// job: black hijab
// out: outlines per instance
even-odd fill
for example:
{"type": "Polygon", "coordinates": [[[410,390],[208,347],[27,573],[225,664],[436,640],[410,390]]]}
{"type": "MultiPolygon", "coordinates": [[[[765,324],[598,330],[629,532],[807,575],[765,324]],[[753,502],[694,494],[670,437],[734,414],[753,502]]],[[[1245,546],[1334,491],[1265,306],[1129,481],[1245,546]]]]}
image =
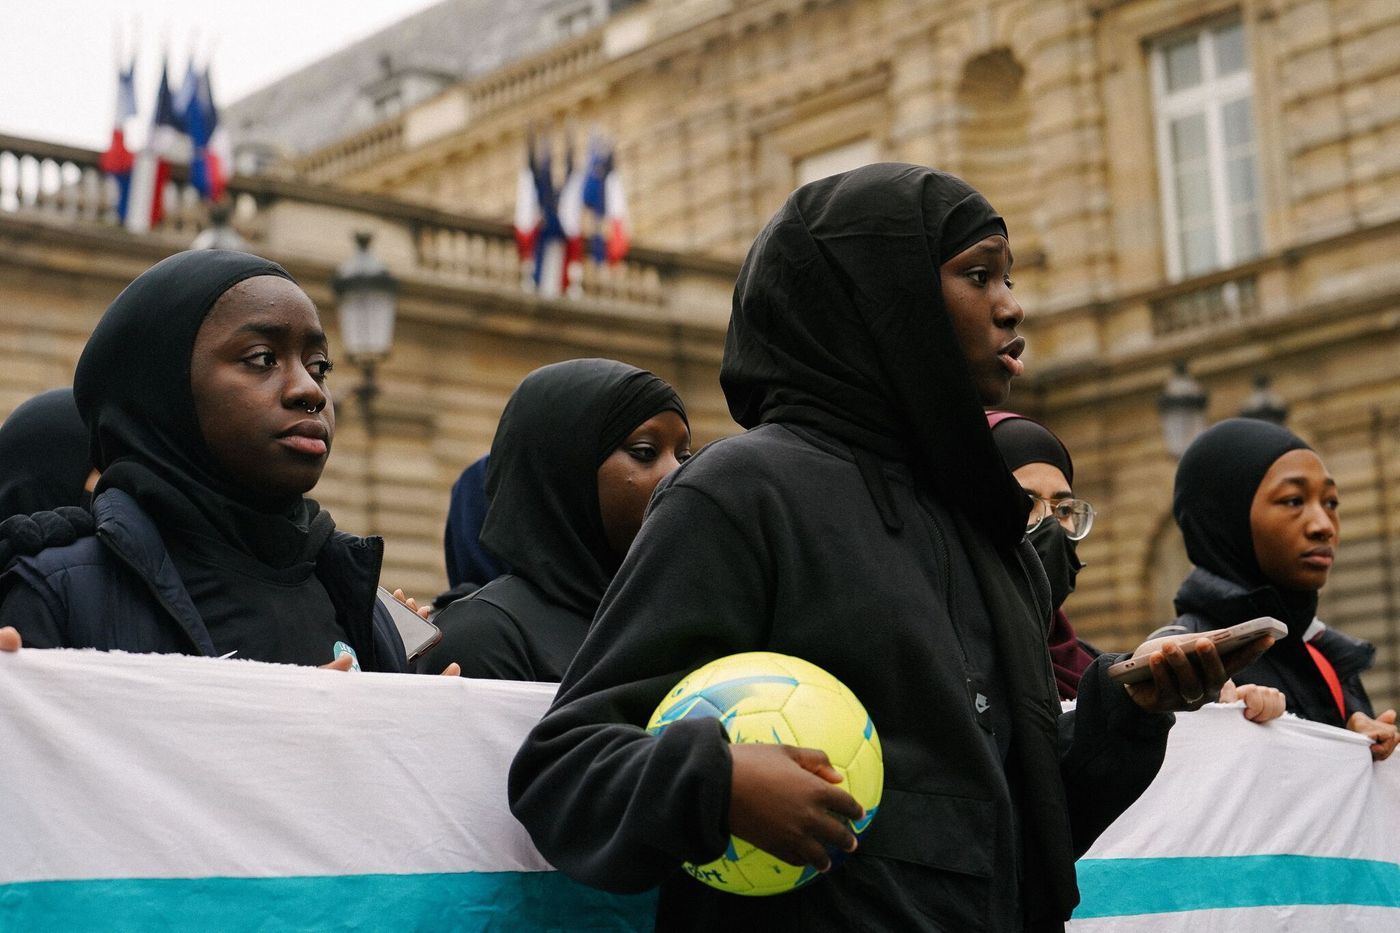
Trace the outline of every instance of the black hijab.
{"type": "Polygon", "coordinates": [[[1046,463],[1061,471],[1072,489],[1074,473],[1072,459],[1063,442],[1048,428],[1036,421],[1015,413],[990,410],[987,414],[994,441],[1008,467],[1012,472],[1030,463],[1046,463]]]}
{"type": "Polygon", "coordinates": [[[97,492],[114,487],[130,493],[152,516],[164,532],[173,527],[217,540],[272,568],[307,562],[330,533],[329,519],[313,501],[299,496],[280,501],[269,501],[263,491],[241,488],[221,471],[204,441],[191,388],[191,358],[196,336],[213,304],[235,284],[257,276],[273,276],[295,281],[279,264],[245,253],[219,249],[182,252],[161,261],[134,280],[108,307],[85,346],[75,372],[73,396],[88,428],[92,460],[103,473],[97,492]]]}
{"type": "Polygon", "coordinates": [[[59,388],[42,393],[20,404],[0,426],[0,519],[68,506],[83,506],[87,500],[85,485],[92,468],[88,447],[87,431],[76,406],[71,388],[59,388]]]}
{"type": "Polygon", "coordinates": [[[618,565],[606,541],[597,493],[597,469],[637,426],[665,410],[687,417],[675,389],[654,374],[620,362],[601,359],[580,359],[545,366],[527,375],[508,401],[492,443],[485,488],[490,500],[480,542],[553,601],[591,618],[618,565]]]}
{"type": "Polygon", "coordinates": [[[1255,419],[1235,418],[1219,422],[1200,435],[1185,452],[1177,468],[1172,511],[1184,537],[1187,554],[1194,565],[1247,591],[1273,590],[1284,603],[1290,635],[1300,635],[1314,619],[1318,600],[1316,591],[1303,592],[1277,589],[1264,575],[1255,556],[1250,519],[1251,504],[1262,480],[1276,459],[1293,450],[1312,448],[1285,427],[1255,419]]]}
{"type": "Polygon", "coordinates": [[[744,427],[775,421],[816,428],[861,449],[910,462],[929,489],[943,502],[961,511],[1000,546],[1013,546],[1024,534],[1027,501],[997,450],[941,296],[940,265],[986,236],[1007,233],[1003,220],[979,193],[952,175],[913,165],[883,162],[799,187],[759,234],[738,276],[720,378],[733,418],[744,427]]]}

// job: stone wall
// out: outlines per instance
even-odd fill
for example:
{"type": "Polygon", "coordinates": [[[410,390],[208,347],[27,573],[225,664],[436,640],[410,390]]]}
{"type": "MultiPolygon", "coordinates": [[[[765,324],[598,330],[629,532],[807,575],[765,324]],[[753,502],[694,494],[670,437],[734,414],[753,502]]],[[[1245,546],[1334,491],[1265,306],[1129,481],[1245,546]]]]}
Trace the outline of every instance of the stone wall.
{"type": "Polygon", "coordinates": [[[738,259],[761,224],[792,188],[806,159],[870,139],[877,157],[921,162],[962,173],[1006,213],[1012,234],[1018,294],[1029,313],[1030,372],[1012,404],[1045,418],[1077,453],[1081,493],[1097,502],[1102,518],[1082,550],[1090,565],[1070,606],[1083,634],[1109,648],[1125,648],[1172,615],[1170,596],[1186,565],[1168,510],[1174,464],[1164,451],[1155,404],[1174,359],[1185,359],[1210,392],[1212,420],[1237,411],[1258,371],[1293,405],[1291,424],[1318,446],[1343,487],[1344,544],[1322,606],[1328,619],[1383,646],[1371,689],[1391,702],[1399,699],[1400,500],[1391,488],[1400,470],[1400,278],[1393,262],[1400,236],[1400,6],[1371,0],[953,0],[919,3],[908,0],[653,0],[561,48],[450,90],[437,102],[400,118],[417,143],[328,175],[342,185],[507,219],[528,123],[582,132],[595,123],[615,135],[638,237],[677,251],[738,259]],[[1169,273],[1154,112],[1151,48],[1174,35],[1233,18],[1242,23],[1252,86],[1263,244],[1260,256],[1205,275],[1174,279],[1169,273]]]}
{"type": "MultiPolygon", "coordinates": [[[[1322,606],[1325,619],[1382,646],[1368,683],[1380,702],[1400,702],[1400,265],[1400,5],[1369,0],[651,0],[560,46],[472,80],[284,168],[302,182],[249,182],[242,228],[300,273],[324,308],[330,267],[355,223],[371,223],[407,284],[398,346],[384,371],[386,424],[371,456],[360,418],[343,412],[341,438],[320,494],[352,530],[375,526],[391,534],[391,571],[425,592],[439,581],[437,538],[451,478],[486,445],[509,388],[533,365],[582,353],[621,356],[675,379],[695,411],[699,439],[731,431],[715,379],[732,273],[756,231],[808,168],[855,152],[934,165],[964,174],[1007,214],[1016,256],[1017,294],[1028,311],[1029,373],[1011,402],[1057,429],[1075,452],[1079,493],[1095,502],[1102,516],[1081,550],[1089,565],[1068,608],[1084,636],[1106,648],[1127,648],[1171,615],[1170,597],[1185,568],[1168,509],[1174,465],[1164,448],[1155,404],[1175,359],[1185,359],[1211,394],[1212,420],[1236,413],[1260,371],[1292,406],[1291,425],[1315,444],[1341,484],[1344,543],[1322,606]],[[1154,108],[1153,49],[1176,34],[1235,19],[1242,24],[1252,92],[1262,246],[1257,255],[1199,275],[1172,274],[1154,108]],[[618,280],[595,276],[582,303],[539,302],[519,292],[507,225],[529,125],[582,137],[595,124],[616,136],[638,243],[637,265],[618,280]],[[343,193],[304,183],[332,181],[343,193]]],[[[65,379],[87,328],[111,293],[161,250],[71,229],[50,242],[0,215],[0,405],[65,379]]]]}

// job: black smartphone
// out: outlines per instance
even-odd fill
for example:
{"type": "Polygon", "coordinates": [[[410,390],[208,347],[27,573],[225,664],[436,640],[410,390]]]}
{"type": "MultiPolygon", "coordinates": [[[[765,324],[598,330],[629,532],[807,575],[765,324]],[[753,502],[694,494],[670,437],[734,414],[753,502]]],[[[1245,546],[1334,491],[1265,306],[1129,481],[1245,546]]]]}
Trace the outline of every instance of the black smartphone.
{"type": "Polygon", "coordinates": [[[377,591],[378,600],[388,611],[394,622],[405,648],[407,658],[411,662],[438,643],[442,637],[441,630],[435,625],[425,620],[381,586],[377,591]]]}

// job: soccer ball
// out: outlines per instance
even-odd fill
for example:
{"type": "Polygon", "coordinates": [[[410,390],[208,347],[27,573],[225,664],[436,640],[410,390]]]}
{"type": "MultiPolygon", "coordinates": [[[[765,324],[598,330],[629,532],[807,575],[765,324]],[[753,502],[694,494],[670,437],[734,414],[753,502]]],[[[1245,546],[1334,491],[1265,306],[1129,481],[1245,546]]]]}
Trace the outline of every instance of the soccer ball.
{"type": "MultiPolygon", "coordinates": [[[[851,691],[825,670],[800,658],[769,652],[748,652],[717,659],[683,678],[660,703],[647,726],[648,733],[659,734],[675,721],[699,717],[720,718],[733,744],[751,742],[815,748],[824,751],[844,780],[837,786],[851,794],[867,812],[862,821],[848,823],[857,836],[866,829],[878,809],[883,789],[883,760],[879,738],[865,709],[851,691]]],[[[769,895],[787,892],[811,882],[819,873],[810,866],[793,866],[734,836],[726,852],[718,859],[702,865],[684,864],[684,869],[695,879],[717,889],[745,895],[769,895]]],[[[832,852],[834,864],[842,853],[832,852]]]]}

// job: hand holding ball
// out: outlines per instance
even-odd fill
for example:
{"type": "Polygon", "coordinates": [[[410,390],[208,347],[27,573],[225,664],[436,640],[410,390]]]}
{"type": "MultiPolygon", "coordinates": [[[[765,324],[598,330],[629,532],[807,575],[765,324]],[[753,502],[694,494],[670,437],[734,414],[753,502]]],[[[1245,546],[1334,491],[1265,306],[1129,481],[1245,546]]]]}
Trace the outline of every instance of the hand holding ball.
{"type": "MultiPolygon", "coordinates": [[[[833,825],[840,819],[855,836],[864,831],[877,811],[883,788],[883,764],[880,742],[868,714],[850,690],[824,670],[802,659],[769,652],[751,652],[718,659],[687,676],[662,700],[647,728],[657,735],[673,722],[698,717],[719,718],[734,745],[756,743],[786,746],[780,751],[803,769],[819,777],[828,772],[810,748],[825,753],[830,771],[843,779],[830,787],[848,792],[866,811],[861,820],[848,820],[830,813],[822,817],[833,825]]],[[[724,856],[703,865],[684,865],[694,878],[718,889],[751,896],[788,892],[813,880],[819,873],[809,864],[794,866],[734,835],[724,856]]],[[[760,767],[790,766],[776,755],[760,767]]],[[[829,850],[835,863],[845,854],[829,850]]]]}

